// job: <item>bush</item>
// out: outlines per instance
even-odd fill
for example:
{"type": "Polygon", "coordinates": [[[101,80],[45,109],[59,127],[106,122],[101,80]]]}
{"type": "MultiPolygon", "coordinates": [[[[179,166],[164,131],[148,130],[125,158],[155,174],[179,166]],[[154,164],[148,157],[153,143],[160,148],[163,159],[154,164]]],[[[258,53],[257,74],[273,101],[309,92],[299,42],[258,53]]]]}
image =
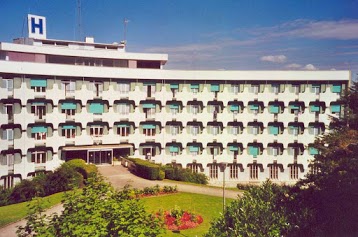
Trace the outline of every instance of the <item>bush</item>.
{"type": "Polygon", "coordinates": [[[97,168],[95,165],[91,164],[86,164],[86,162],[82,159],[73,159],[61,165],[62,166],[68,166],[72,167],[83,176],[84,179],[86,179],[90,176],[96,173],[97,173],[97,168]]]}
{"type": "Polygon", "coordinates": [[[38,196],[43,196],[45,192],[44,191],[44,187],[39,184],[40,183],[35,181],[37,180],[23,180],[23,181],[15,186],[10,195],[9,200],[9,204],[17,203],[27,201],[32,199],[33,197],[38,196]]]}
{"type": "Polygon", "coordinates": [[[50,195],[59,192],[70,190],[76,187],[80,187],[83,183],[83,178],[81,174],[77,172],[75,168],[68,165],[64,165],[60,167],[55,171],[55,172],[47,176],[46,182],[44,187],[46,195],[50,195]]]}
{"type": "Polygon", "coordinates": [[[151,180],[162,180],[165,176],[165,174],[163,170],[162,172],[160,165],[155,164],[148,161],[137,158],[135,159],[129,159],[134,162],[135,166],[135,169],[131,171],[133,172],[137,175],[143,178],[151,180]]]}
{"type": "Polygon", "coordinates": [[[12,192],[12,189],[1,189],[4,187],[0,186],[0,206],[10,205],[9,204],[10,200],[10,196],[12,192]]]}
{"type": "Polygon", "coordinates": [[[164,168],[165,172],[165,178],[172,180],[188,182],[202,184],[207,184],[208,182],[208,180],[205,174],[201,173],[194,173],[189,169],[184,169],[176,167],[169,166],[165,166],[164,168]]]}

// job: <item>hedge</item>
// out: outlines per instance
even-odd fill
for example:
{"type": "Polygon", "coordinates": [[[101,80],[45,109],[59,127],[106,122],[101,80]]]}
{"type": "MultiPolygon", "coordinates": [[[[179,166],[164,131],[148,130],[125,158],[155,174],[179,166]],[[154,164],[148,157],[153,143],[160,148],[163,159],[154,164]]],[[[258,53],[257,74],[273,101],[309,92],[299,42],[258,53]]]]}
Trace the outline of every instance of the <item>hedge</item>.
{"type": "Polygon", "coordinates": [[[130,161],[134,162],[135,166],[135,168],[131,170],[132,172],[141,177],[146,179],[153,180],[163,180],[165,177],[165,173],[162,169],[160,165],[152,163],[148,161],[137,158],[129,158],[130,161]]]}
{"type": "Polygon", "coordinates": [[[207,184],[208,182],[208,180],[205,174],[199,173],[194,173],[189,169],[184,169],[177,167],[173,167],[169,165],[164,167],[165,173],[165,178],[168,179],[172,180],[188,182],[202,184],[207,184]]]}

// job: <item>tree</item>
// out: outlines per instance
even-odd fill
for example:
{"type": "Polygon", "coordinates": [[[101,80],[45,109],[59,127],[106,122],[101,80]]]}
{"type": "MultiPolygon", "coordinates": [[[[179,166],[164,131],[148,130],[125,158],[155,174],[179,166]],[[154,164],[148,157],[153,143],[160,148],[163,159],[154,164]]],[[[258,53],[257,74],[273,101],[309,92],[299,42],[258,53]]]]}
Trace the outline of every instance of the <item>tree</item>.
{"type": "Polygon", "coordinates": [[[288,208],[293,215],[291,214],[290,221],[294,223],[297,228],[292,231],[292,235],[299,236],[358,236],[358,175],[358,131],[348,128],[340,128],[321,138],[317,139],[315,146],[320,150],[320,154],[315,156],[313,164],[317,169],[318,172],[307,175],[307,178],[301,181],[293,188],[291,193],[294,197],[291,204],[288,208]]]}
{"type": "Polygon", "coordinates": [[[18,228],[18,235],[22,237],[29,236],[35,236],[35,233],[42,233],[36,236],[116,236],[135,237],[156,236],[163,231],[162,224],[150,214],[145,211],[144,207],[138,199],[132,199],[126,190],[120,192],[116,191],[99,176],[88,178],[88,184],[84,187],[82,192],[78,191],[72,191],[66,194],[63,202],[64,210],[62,214],[46,217],[46,221],[43,221],[44,218],[41,212],[34,213],[28,217],[26,226],[18,228]],[[39,221],[42,225],[38,225],[39,221]]]}
{"type": "Polygon", "coordinates": [[[345,112],[344,117],[334,119],[332,129],[329,133],[316,139],[315,146],[319,151],[312,164],[316,171],[307,175],[306,179],[299,182],[291,191],[292,201],[287,206],[290,214],[289,219],[297,228],[292,229],[290,235],[297,236],[358,236],[358,151],[358,83],[354,82],[352,86],[344,96],[341,101],[345,112]]]}
{"type": "Polygon", "coordinates": [[[289,227],[284,207],[281,205],[286,201],[285,188],[271,183],[270,181],[266,181],[260,186],[249,188],[242,197],[230,203],[230,204],[226,209],[224,214],[212,222],[209,231],[205,236],[208,237],[228,237],[245,236],[249,237],[272,236],[281,236],[285,234],[289,227]]]}

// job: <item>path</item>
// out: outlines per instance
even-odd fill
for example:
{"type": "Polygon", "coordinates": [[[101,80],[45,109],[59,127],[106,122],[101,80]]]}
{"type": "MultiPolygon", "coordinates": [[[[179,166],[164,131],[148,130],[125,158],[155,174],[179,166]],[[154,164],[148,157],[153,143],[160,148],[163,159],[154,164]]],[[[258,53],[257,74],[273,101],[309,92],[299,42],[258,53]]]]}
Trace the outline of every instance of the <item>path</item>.
{"type": "MultiPolygon", "coordinates": [[[[153,181],[144,179],[136,176],[130,173],[127,169],[122,166],[118,165],[114,166],[100,166],[98,167],[101,174],[106,177],[111,184],[116,188],[120,189],[128,184],[132,187],[141,189],[145,187],[151,187],[156,185],[165,186],[163,185],[177,186],[179,191],[184,192],[204,194],[206,195],[222,197],[222,189],[218,188],[197,186],[193,185],[183,184],[178,184],[170,182],[162,181],[153,181]]],[[[26,223],[25,219],[17,222],[10,224],[0,229],[0,237],[16,237],[16,232],[17,226],[24,226],[26,223]]],[[[230,198],[236,199],[238,195],[241,195],[241,192],[237,191],[229,190],[225,190],[225,197],[230,198]]],[[[45,213],[49,215],[56,212],[59,213],[63,210],[62,205],[59,204],[49,209],[45,213]]]]}

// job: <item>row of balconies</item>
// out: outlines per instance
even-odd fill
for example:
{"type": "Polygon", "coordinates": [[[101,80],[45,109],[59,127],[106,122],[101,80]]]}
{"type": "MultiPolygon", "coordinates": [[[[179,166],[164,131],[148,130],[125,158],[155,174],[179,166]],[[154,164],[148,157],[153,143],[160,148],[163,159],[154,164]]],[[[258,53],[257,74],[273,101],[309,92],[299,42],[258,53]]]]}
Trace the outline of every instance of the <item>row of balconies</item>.
{"type": "Polygon", "coordinates": [[[269,122],[266,127],[262,122],[255,121],[246,123],[248,127],[244,128],[243,123],[237,121],[229,122],[225,128],[222,122],[208,122],[205,128],[202,122],[196,121],[188,122],[186,127],[179,121],[175,121],[167,122],[164,128],[160,122],[140,122],[139,127],[135,127],[135,122],[123,121],[115,122],[111,128],[107,122],[99,121],[95,121],[87,124],[84,130],[81,123],[71,122],[58,124],[58,129],[55,129],[51,123],[37,123],[29,124],[25,131],[20,124],[1,124],[0,131],[3,140],[21,139],[23,131],[27,132],[27,138],[33,138],[37,140],[46,140],[47,137],[52,137],[54,132],[57,131],[59,136],[70,138],[74,138],[81,135],[85,129],[87,135],[98,137],[102,137],[108,135],[112,129],[113,134],[123,137],[127,137],[138,132],[147,137],[154,137],[159,134],[163,133],[175,136],[182,134],[196,136],[202,134],[218,135],[223,134],[225,130],[227,134],[236,135],[246,134],[259,135],[264,134],[264,130],[267,130],[267,134],[273,135],[288,134],[295,136],[302,135],[307,129],[307,134],[316,136],[324,133],[325,129],[325,124],[321,122],[310,122],[306,128],[302,122],[289,122],[287,127],[281,122],[269,122]],[[287,130],[287,133],[283,132],[287,130]]]}
{"type": "MultiPolygon", "coordinates": [[[[28,113],[32,113],[40,119],[48,113],[52,113],[54,108],[57,107],[59,112],[70,116],[82,112],[82,108],[86,108],[87,113],[98,114],[108,113],[110,107],[113,107],[113,112],[124,115],[136,112],[136,108],[138,107],[140,112],[145,114],[147,118],[162,112],[162,108],[165,108],[165,112],[173,114],[178,114],[182,113],[184,108],[186,107],[188,113],[194,115],[203,113],[205,107],[207,108],[207,112],[212,114],[215,120],[218,114],[225,113],[224,109],[231,114],[239,114],[244,112],[245,107],[248,113],[253,114],[263,114],[266,107],[268,114],[283,114],[286,108],[290,114],[300,115],[304,113],[307,107],[310,113],[317,114],[325,114],[327,107],[324,101],[314,101],[309,103],[308,108],[303,101],[290,101],[286,107],[282,101],[274,101],[268,102],[268,106],[264,106],[263,101],[249,101],[246,108],[242,101],[229,101],[227,106],[223,106],[223,102],[217,101],[209,101],[207,106],[203,106],[203,102],[194,100],[188,102],[186,106],[183,106],[182,102],[174,100],[168,101],[166,105],[162,106],[160,101],[153,100],[140,102],[139,106],[135,105],[134,100],[116,100],[113,106],[109,105],[108,101],[104,100],[89,100],[86,105],[82,106],[81,101],[77,100],[60,100],[57,106],[54,105],[52,100],[40,99],[27,100],[26,109],[28,113]]],[[[8,115],[10,120],[14,114],[19,114],[24,107],[19,99],[0,99],[0,113],[8,115]]],[[[342,105],[338,102],[331,102],[329,112],[333,114],[340,114],[342,110],[342,105]]]]}
{"type": "Polygon", "coordinates": [[[96,80],[55,79],[49,79],[41,77],[35,78],[17,78],[3,79],[2,88],[9,90],[20,89],[24,83],[28,89],[32,89],[36,92],[44,92],[52,89],[56,83],[58,88],[62,88],[69,96],[74,96],[76,91],[82,90],[84,85],[87,90],[92,91],[98,96],[104,91],[108,91],[112,85],[113,90],[117,91],[122,94],[126,94],[137,90],[147,92],[147,97],[151,97],[157,92],[161,92],[163,87],[167,92],[172,92],[174,98],[179,93],[185,91],[195,93],[210,92],[214,93],[214,97],[217,97],[217,94],[225,91],[237,94],[247,92],[254,94],[268,93],[279,94],[287,92],[296,94],[303,93],[307,90],[311,93],[317,94],[328,92],[340,94],[345,87],[345,83],[336,81],[326,82],[298,82],[262,81],[238,81],[234,83],[220,83],[220,81],[209,81],[201,82],[196,81],[188,82],[176,81],[166,82],[162,80],[155,81],[155,80],[136,81],[123,79],[119,80],[109,80],[103,78],[96,80]]]}

